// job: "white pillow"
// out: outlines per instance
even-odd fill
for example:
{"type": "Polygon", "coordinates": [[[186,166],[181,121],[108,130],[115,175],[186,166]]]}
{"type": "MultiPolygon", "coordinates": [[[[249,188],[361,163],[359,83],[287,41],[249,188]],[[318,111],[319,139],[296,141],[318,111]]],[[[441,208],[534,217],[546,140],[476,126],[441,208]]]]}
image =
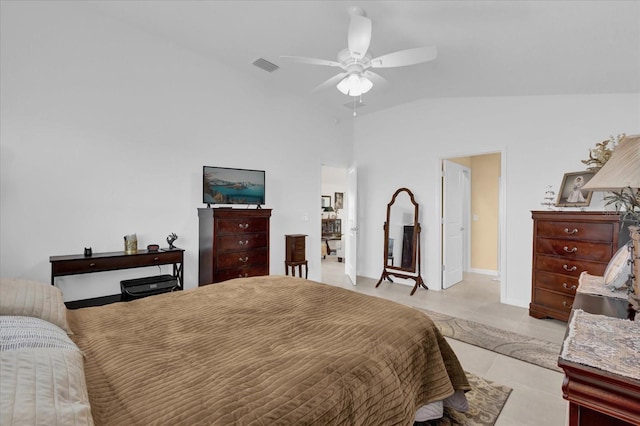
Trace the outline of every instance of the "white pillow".
{"type": "Polygon", "coordinates": [[[2,278],[0,281],[0,315],[13,315],[34,317],[43,319],[52,323],[65,330],[68,334],[72,334],[71,330],[67,322],[67,310],[62,299],[62,293],[57,287],[40,282],[22,279],[11,278],[2,278]]]}
{"type": "Polygon", "coordinates": [[[89,426],[93,424],[84,373],[82,353],[78,350],[37,348],[4,351],[0,352],[0,420],[1,425],[37,425],[47,426],[52,425],[89,426]]]}
{"type": "Polygon", "coordinates": [[[16,316],[2,315],[0,318],[0,351],[42,348],[54,349],[55,348],[62,349],[79,350],[77,346],[61,328],[47,321],[38,318],[22,316],[16,316]]]}
{"type": "Polygon", "coordinates": [[[611,259],[607,266],[603,277],[605,286],[612,290],[615,290],[625,286],[631,272],[630,257],[630,253],[627,245],[620,247],[611,259]]]}
{"type": "Polygon", "coordinates": [[[13,316],[0,316],[0,425],[53,425],[92,426],[93,422],[85,379],[82,353],[62,329],[40,318],[13,316]]]}

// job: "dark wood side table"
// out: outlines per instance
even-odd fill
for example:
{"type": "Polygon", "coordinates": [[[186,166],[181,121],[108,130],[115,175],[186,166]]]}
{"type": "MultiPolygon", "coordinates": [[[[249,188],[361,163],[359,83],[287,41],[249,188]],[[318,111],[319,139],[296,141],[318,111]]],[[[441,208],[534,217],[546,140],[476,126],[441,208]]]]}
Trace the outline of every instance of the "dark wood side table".
{"type": "Polygon", "coordinates": [[[308,262],[306,258],[306,244],[305,240],[308,235],[302,234],[289,234],[285,236],[285,271],[286,275],[289,275],[289,267],[291,270],[292,276],[295,276],[295,270],[297,266],[299,275],[302,278],[302,268],[304,265],[305,271],[305,279],[308,279],[308,262]]]}
{"type": "MultiPolygon", "coordinates": [[[[183,275],[184,249],[164,249],[157,251],[140,250],[136,253],[128,254],[124,252],[114,252],[94,253],[89,258],[81,254],[74,255],[50,256],[51,270],[51,284],[54,285],[56,277],[91,273],[170,264],[173,264],[173,275],[177,278],[179,290],[183,290],[183,275]]],[[[65,303],[67,307],[73,308],[102,305],[121,301],[121,294],[65,303]]]]}
{"type": "MultiPolygon", "coordinates": [[[[587,333],[575,331],[582,316],[588,316],[599,322],[604,321],[602,315],[594,315],[582,310],[574,310],[569,321],[568,332],[557,364],[565,371],[565,378],[562,385],[563,397],[569,401],[569,426],[598,426],[602,425],[617,426],[640,425],[640,380],[620,371],[613,354],[619,350],[614,346],[628,339],[637,339],[637,326],[626,327],[633,322],[623,319],[611,318],[612,324],[607,324],[607,329],[612,329],[617,338],[600,334],[595,338],[587,333]],[[608,346],[613,352],[603,360],[598,356],[590,359],[590,351],[586,350],[578,353],[566,351],[567,347],[580,348],[587,348],[598,342],[608,346]]],[[[637,368],[636,375],[640,374],[640,368],[637,368]]]]}

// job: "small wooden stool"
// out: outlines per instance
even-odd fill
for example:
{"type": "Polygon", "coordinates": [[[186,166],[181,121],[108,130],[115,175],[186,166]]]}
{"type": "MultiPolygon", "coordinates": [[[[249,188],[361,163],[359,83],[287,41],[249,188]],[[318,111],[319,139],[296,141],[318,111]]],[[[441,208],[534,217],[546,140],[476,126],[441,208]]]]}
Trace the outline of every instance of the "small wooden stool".
{"type": "Polygon", "coordinates": [[[305,260],[303,261],[299,261],[295,262],[289,261],[285,261],[285,271],[286,275],[289,275],[289,269],[291,266],[291,275],[295,277],[295,270],[297,266],[298,268],[298,273],[300,278],[302,278],[302,266],[304,266],[305,270],[305,279],[308,279],[308,262],[309,261],[305,260]]]}

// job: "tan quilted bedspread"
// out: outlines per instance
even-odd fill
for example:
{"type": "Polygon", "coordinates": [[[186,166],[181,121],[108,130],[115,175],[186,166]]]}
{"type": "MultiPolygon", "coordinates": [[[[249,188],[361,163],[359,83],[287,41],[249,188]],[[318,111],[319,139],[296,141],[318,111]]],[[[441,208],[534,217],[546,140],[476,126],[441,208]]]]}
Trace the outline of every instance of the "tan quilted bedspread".
{"type": "Polygon", "coordinates": [[[469,390],[469,383],[455,355],[430,319],[420,311],[383,299],[298,278],[278,276],[233,280],[196,289],[160,295],[125,303],[68,311],[74,340],[85,353],[85,371],[95,425],[386,425],[412,425],[417,406],[447,397],[456,389],[469,390]]]}

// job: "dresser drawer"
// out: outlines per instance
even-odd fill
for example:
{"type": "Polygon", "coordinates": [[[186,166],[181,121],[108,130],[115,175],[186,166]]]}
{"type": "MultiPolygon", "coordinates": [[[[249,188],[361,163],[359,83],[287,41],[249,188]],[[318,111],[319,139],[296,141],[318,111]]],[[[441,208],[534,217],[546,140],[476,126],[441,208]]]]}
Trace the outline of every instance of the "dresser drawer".
{"type": "Polygon", "coordinates": [[[238,278],[242,278],[258,276],[264,276],[269,274],[268,267],[265,265],[255,265],[253,266],[221,270],[216,271],[214,275],[214,282],[218,282],[238,278]]]}
{"type": "Polygon", "coordinates": [[[607,262],[613,256],[611,243],[599,242],[590,242],[575,240],[540,238],[536,239],[536,252],[543,254],[552,254],[562,256],[568,259],[582,259],[602,261],[607,262]]]}
{"type": "Polygon", "coordinates": [[[217,229],[219,234],[240,233],[244,233],[249,232],[253,233],[258,232],[266,232],[268,228],[268,221],[262,218],[241,217],[237,218],[222,218],[217,221],[217,229]]]}
{"type": "Polygon", "coordinates": [[[548,308],[564,312],[566,312],[567,316],[568,316],[571,310],[574,301],[574,297],[569,295],[563,295],[555,293],[539,288],[535,290],[534,296],[534,300],[537,305],[541,305],[548,308]]]}
{"type": "Polygon", "coordinates": [[[549,308],[553,309],[557,309],[559,311],[565,311],[568,315],[571,311],[571,307],[573,306],[573,302],[574,296],[559,294],[539,288],[535,291],[535,302],[539,305],[543,305],[549,308]]]}
{"type": "Polygon", "coordinates": [[[306,257],[306,252],[304,244],[300,244],[290,251],[287,257],[291,256],[289,260],[293,262],[304,261],[306,257]]]}
{"type": "Polygon", "coordinates": [[[243,250],[257,248],[262,248],[267,247],[267,237],[266,233],[243,233],[238,235],[226,235],[217,237],[217,248],[218,252],[243,250]]]}
{"type": "Polygon", "coordinates": [[[535,271],[535,287],[555,291],[569,295],[575,295],[578,284],[578,278],[557,274],[547,273],[549,272],[535,271]]]}
{"type": "Polygon", "coordinates": [[[614,227],[609,223],[594,223],[541,221],[537,223],[537,237],[546,237],[568,239],[576,239],[594,241],[612,242],[614,227]]]}
{"type": "Polygon", "coordinates": [[[219,253],[217,257],[217,270],[229,269],[268,263],[268,253],[266,248],[262,249],[258,249],[241,251],[223,253],[219,253]]]}
{"type": "Polygon", "coordinates": [[[542,255],[538,254],[536,257],[534,266],[537,271],[543,271],[572,276],[578,278],[582,271],[586,271],[592,275],[603,275],[607,265],[607,263],[592,262],[583,260],[576,261],[571,259],[542,255]]]}

